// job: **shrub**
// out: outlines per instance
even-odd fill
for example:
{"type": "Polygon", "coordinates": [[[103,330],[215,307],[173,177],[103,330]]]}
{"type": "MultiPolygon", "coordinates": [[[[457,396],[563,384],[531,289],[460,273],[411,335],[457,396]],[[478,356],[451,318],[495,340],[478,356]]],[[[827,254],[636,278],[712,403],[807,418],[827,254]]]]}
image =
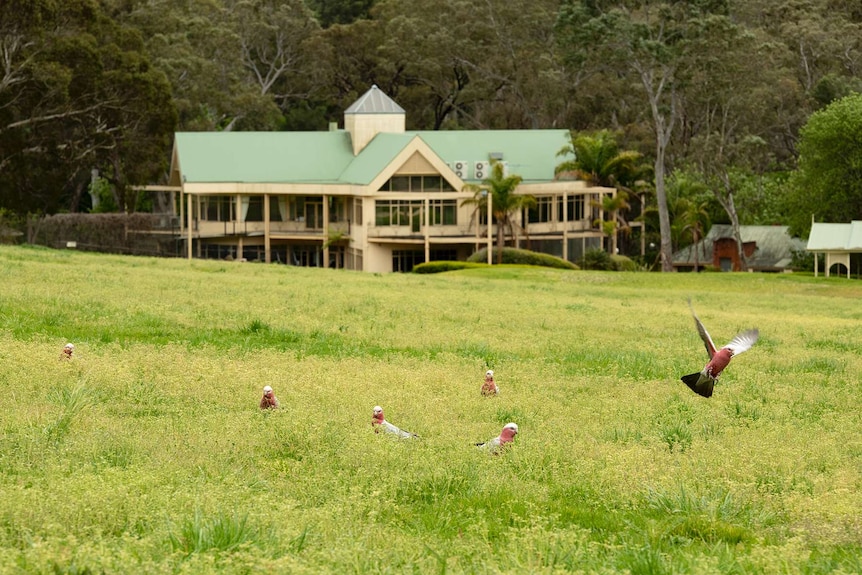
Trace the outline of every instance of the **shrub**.
{"type": "Polygon", "coordinates": [[[600,270],[611,271],[615,269],[614,264],[609,254],[603,250],[598,248],[587,250],[581,262],[581,268],[589,270],[600,270]]]}
{"type": "Polygon", "coordinates": [[[487,264],[481,264],[472,262],[454,261],[434,261],[415,265],[412,271],[418,274],[430,274],[472,268],[482,267],[487,264]]]}
{"type": "Polygon", "coordinates": [[[641,271],[641,267],[637,262],[626,256],[622,255],[611,255],[610,258],[614,271],[641,271]]]}
{"type": "MultiPolygon", "coordinates": [[[[578,266],[566,260],[547,254],[522,249],[512,248],[503,248],[502,255],[502,263],[509,264],[529,265],[562,269],[579,269],[578,266]]],[[[467,260],[469,262],[487,262],[487,248],[483,248],[471,255],[467,260]]],[[[496,263],[497,259],[497,250],[495,249],[492,254],[492,261],[496,263]]]]}

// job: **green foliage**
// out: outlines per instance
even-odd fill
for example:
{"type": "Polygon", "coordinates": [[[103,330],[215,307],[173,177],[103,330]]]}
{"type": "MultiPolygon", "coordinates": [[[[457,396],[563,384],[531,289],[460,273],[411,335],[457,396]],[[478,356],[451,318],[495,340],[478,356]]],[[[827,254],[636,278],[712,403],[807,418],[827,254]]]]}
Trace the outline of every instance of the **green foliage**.
{"type": "Polygon", "coordinates": [[[233,514],[220,513],[210,518],[205,517],[198,508],[192,517],[186,519],[169,534],[169,542],[172,549],[187,554],[200,553],[212,550],[223,552],[232,552],[244,545],[253,544],[259,544],[262,534],[262,530],[249,523],[247,514],[240,516],[233,514]]]}
{"type": "Polygon", "coordinates": [[[580,263],[580,268],[588,270],[599,270],[610,271],[614,270],[614,264],[609,254],[601,248],[594,248],[586,251],[582,260],[580,263]]]}
{"type": "MultiPolygon", "coordinates": [[[[577,265],[552,255],[515,248],[503,248],[501,253],[495,248],[492,253],[492,258],[495,262],[499,262],[505,264],[528,265],[554,268],[561,269],[578,269],[577,265]]],[[[487,248],[483,248],[471,254],[467,261],[469,263],[486,263],[488,259],[487,248]]]]}
{"type": "Polygon", "coordinates": [[[790,233],[806,238],[810,228],[812,215],[817,221],[830,222],[844,222],[862,217],[858,207],[862,202],[862,144],[857,136],[862,130],[862,95],[855,94],[836,101],[824,109],[813,114],[800,132],[798,169],[792,176],[790,182],[790,233]]]}
{"type": "Polygon", "coordinates": [[[457,261],[430,261],[414,266],[413,273],[422,274],[431,274],[457,270],[481,267],[485,264],[475,262],[457,261]]]}

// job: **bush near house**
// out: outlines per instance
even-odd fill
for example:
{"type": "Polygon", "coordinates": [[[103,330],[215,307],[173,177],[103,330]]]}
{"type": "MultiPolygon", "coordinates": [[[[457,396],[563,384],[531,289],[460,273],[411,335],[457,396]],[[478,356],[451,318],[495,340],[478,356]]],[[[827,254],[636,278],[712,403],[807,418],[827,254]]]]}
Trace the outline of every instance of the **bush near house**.
{"type": "MultiPolygon", "coordinates": [[[[529,265],[562,269],[571,269],[575,270],[580,269],[578,266],[566,260],[547,254],[522,249],[512,248],[503,248],[502,259],[502,264],[510,264],[529,265]]],[[[483,248],[471,255],[466,262],[479,263],[487,262],[487,248],[483,248]]],[[[496,262],[497,250],[492,251],[492,260],[496,262]]]]}
{"type": "Polygon", "coordinates": [[[479,263],[459,261],[433,261],[420,264],[414,266],[412,272],[420,274],[431,274],[464,269],[479,268],[488,265],[479,263]]]}

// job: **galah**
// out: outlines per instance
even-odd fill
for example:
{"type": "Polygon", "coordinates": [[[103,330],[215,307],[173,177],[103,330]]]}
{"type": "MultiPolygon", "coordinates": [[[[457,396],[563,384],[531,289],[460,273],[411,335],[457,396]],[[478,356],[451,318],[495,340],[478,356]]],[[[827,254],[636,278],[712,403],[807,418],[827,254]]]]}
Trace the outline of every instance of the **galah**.
{"type": "Polygon", "coordinates": [[[260,409],[274,409],[280,406],[279,402],[275,395],[271,386],[268,385],[263,388],[263,395],[260,402],[260,409]]]}
{"type": "Polygon", "coordinates": [[[484,396],[497,396],[499,393],[499,389],[495,382],[494,378],[494,374],[493,370],[488,370],[485,375],[485,379],[481,388],[481,394],[484,396]]]}
{"type": "Polygon", "coordinates": [[[382,431],[384,434],[390,434],[403,439],[419,438],[419,436],[413,433],[401,429],[385,420],[383,409],[379,406],[375,406],[373,409],[372,426],[376,434],[382,431]]]}
{"type": "Polygon", "coordinates": [[[60,360],[68,359],[72,359],[72,355],[74,350],[74,345],[71,343],[67,343],[64,347],[59,357],[60,360]]]}
{"type": "Polygon", "coordinates": [[[516,434],[518,433],[518,427],[516,423],[510,422],[505,425],[498,436],[485,442],[476,444],[478,448],[486,450],[491,454],[496,455],[502,452],[506,445],[512,443],[516,434]]]}
{"type": "Polygon", "coordinates": [[[694,392],[704,397],[711,397],[715,383],[721,373],[727,366],[733,357],[751,348],[758,339],[759,333],[757,329],[747,330],[736,335],[727,345],[717,350],[709,334],[695,313],[689,300],[689,304],[699,334],[704,343],[710,361],[706,365],[701,371],[680,377],[682,381],[688,385],[694,392]]]}

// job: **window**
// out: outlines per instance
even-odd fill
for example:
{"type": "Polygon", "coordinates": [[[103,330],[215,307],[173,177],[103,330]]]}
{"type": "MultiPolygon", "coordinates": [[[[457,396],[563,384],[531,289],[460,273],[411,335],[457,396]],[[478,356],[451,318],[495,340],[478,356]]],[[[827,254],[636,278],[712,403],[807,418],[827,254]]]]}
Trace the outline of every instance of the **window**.
{"type": "Polygon", "coordinates": [[[375,203],[375,226],[404,226],[413,225],[416,218],[421,217],[422,207],[423,201],[391,200],[377,200],[375,203]]]}
{"type": "Polygon", "coordinates": [[[361,198],[353,198],[354,216],[354,220],[356,224],[361,226],[363,223],[363,202],[361,198]]]}
{"type": "Polygon", "coordinates": [[[233,221],[233,196],[210,196],[203,198],[204,208],[202,211],[202,217],[208,221],[233,221]]]}
{"type": "Polygon", "coordinates": [[[430,225],[457,225],[457,200],[430,200],[430,225]]]}
{"type": "Polygon", "coordinates": [[[253,222],[258,222],[263,221],[263,196],[248,196],[247,212],[245,214],[244,221],[253,222]]]}
{"type": "Polygon", "coordinates": [[[413,193],[426,192],[455,191],[453,187],[439,175],[414,175],[412,176],[394,176],[381,187],[379,191],[404,192],[415,192],[413,193]]]}
{"type": "MultiPolygon", "coordinates": [[[[567,199],[566,211],[567,221],[576,221],[585,219],[585,196],[569,196],[567,199]]],[[[563,199],[561,196],[558,200],[558,220],[563,222],[563,211],[562,209],[563,199]]]]}
{"type": "Polygon", "coordinates": [[[339,222],[345,220],[345,214],[346,198],[338,196],[329,196],[328,200],[329,204],[329,222],[339,222]]]}
{"type": "Polygon", "coordinates": [[[537,197],[535,207],[529,208],[528,211],[528,222],[533,223],[537,223],[550,222],[552,217],[553,197],[546,196],[544,197],[537,197]]]}

